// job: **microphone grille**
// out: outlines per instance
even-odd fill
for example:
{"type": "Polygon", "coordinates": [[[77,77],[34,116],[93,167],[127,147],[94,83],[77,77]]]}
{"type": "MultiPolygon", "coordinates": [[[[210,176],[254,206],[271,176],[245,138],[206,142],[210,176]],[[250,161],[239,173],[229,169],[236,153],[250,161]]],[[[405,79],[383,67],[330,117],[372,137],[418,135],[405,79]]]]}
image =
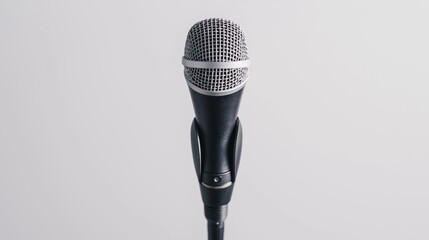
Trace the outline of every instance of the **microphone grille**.
{"type": "MultiPolygon", "coordinates": [[[[218,18],[212,18],[198,22],[190,29],[186,40],[184,58],[188,60],[204,62],[230,62],[247,60],[248,56],[244,33],[239,26],[231,21],[218,18]]],[[[222,92],[234,89],[241,85],[248,77],[248,67],[238,68],[197,68],[185,67],[184,73],[187,80],[193,85],[203,90],[210,92],[222,92]]]]}

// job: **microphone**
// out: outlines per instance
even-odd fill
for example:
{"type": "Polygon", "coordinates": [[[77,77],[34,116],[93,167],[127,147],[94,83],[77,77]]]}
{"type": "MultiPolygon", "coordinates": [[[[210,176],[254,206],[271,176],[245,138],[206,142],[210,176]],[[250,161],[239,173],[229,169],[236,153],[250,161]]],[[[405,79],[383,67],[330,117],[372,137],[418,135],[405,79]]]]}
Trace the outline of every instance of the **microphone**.
{"type": "Polygon", "coordinates": [[[186,81],[188,85],[194,109],[195,115],[191,128],[191,142],[194,164],[200,187],[204,208],[205,216],[208,222],[208,240],[223,240],[224,222],[227,216],[227,206],[231,199],[240,161],[242,142],[242,129],[238,115],[239,105],[248,76],[248,69],[250,62],[243,32],[239,26],[231,21],[217,18],[211,18],[199,22],[192,26],[188,33],[182,62],[186,81]]]}

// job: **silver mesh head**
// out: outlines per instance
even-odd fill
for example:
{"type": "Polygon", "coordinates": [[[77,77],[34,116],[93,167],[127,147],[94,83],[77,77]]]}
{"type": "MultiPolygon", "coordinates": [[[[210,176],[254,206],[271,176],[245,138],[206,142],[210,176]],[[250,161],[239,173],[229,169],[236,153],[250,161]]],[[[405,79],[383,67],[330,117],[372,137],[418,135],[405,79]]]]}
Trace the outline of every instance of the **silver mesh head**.
{"type": "MultiPolygon", "coordinates": [[[[189,31],[185,46],[184,59],[202,62],[232,62],[248,60],[248,56],[247,49],[243,32],[238,25],[228,20],[213,18],[197,22],[189,31]]],[[[185,77],[192,88],[196,87],[206,93],[217,93],[230,92],[235,89],[239,89],[242,84],[247,80],[248,74],[248,67],[232,68],[194,68],[185,66],[184,73],[185,77]]]]}

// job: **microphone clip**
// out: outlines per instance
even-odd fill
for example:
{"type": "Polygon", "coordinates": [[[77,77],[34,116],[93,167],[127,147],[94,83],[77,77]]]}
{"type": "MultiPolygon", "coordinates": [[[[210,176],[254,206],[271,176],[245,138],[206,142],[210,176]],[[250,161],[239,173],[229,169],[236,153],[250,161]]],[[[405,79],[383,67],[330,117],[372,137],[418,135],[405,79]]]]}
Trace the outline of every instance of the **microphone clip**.
{"type": "Polygon", "coordinates": [[[237,118],[234,129],[231,142],[233,145],[230,159],[227,159],[229,165],[230,171],[223,173],[207,173],[202,171],[202,165],[204,164],[201,152],[200,135],[198,129],[198,123],[194,117],[191,128],[191,141],[193,160],[195,169],[200,186],[203,201],[206,205],[215,206],[220,206],[228,204],[232,195],[233,186],[235,182],[240,162],[242,146],[242,127],[239,118],[237,118]]]}

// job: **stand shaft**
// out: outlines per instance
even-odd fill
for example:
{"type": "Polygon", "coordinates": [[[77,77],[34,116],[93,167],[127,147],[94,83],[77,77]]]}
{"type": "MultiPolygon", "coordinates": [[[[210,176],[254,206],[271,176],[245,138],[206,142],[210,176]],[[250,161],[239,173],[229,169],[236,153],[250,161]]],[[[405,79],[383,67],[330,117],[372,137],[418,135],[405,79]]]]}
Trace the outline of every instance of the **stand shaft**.
{"type": "Polygon", "coordinates": [[[223,240],[224,238],[224,223],[219,223],[217,224],[213,222],[208,222],[208,240],[223,240]]]}

